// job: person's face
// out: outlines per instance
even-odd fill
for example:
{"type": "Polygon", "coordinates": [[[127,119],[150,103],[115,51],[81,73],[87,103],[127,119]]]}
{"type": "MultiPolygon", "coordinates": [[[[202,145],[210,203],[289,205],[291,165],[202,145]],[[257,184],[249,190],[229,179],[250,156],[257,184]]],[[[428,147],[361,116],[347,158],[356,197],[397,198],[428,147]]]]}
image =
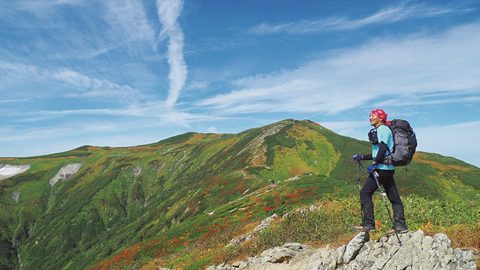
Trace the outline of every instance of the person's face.
{"type": "Polygon", "coordinates": [[[382,122],[381,118],[380,118],[375,114],[371,113],[369,118],[371,126],[375,126],[375,127],[379,126],[382,122]]]}

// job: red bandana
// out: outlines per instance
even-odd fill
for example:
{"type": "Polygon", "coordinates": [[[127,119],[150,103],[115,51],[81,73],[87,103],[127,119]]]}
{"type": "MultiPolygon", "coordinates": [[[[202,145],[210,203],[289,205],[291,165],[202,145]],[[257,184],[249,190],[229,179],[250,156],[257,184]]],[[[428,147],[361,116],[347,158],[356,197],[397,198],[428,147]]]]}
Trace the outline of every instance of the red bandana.
{"type": "Polygon", "coordinates": [[[380,109],[376,109],[371,111],[371,114],[374,114],[382,120],[382,122],[386,123],[387,121],[387,117],[388,115],[384,110],[380,109]]]}

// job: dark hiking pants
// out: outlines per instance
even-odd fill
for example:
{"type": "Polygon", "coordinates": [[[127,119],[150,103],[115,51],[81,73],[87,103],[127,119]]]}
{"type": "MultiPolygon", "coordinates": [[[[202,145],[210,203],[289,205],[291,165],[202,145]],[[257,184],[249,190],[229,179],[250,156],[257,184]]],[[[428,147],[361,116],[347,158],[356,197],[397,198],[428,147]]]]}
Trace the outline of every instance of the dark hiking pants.
{"type": "MultiPolygon", "coordinates": [[[[392,205],[393,210],[394,220],[393,228],[398,229],[407,229],[407,227],[404,215],[404,208],[401,200],[396,186],[393,177],[395,170],[376,170],[379,175],[379,182],[384,188],[388,198],[392,205]]],[[[374,209],[372,201],[372,195],[378,188],[377,184],[372,174],[370,174],[360,192],[360,200],[362,205],[363,217],[363,224],[361,225],[371,228],[375,228],[374,217],[374,209]]]]}

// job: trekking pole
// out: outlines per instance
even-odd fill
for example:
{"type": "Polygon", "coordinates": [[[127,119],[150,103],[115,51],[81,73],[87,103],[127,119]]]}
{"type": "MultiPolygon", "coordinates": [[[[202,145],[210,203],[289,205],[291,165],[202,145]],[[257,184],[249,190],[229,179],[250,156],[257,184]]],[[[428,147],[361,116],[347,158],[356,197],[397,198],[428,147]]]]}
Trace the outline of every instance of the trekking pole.
{"type": "MultiPolygon", "coordinates": [[[[392,224],[394,224],[394,223],[390,210],[386,201],[386,197],[387,197],[385,190],[384,191],[383,186],[381,186],[378,179],[379,179],[379,174],[375,171],[373,171],[372,175],[373,175],[376,182],[379,190],[381,194],[383,202],[384,202],[387,212],[392,224]]],[[[401,247],[402,245],[402,244],[397,232],[396,231],[394,227],[393,229],[395,234],[400,245],[401,247]]]]}
{"type": "Polygon", "coordinates": [[[356,178],[358,186],[359,191],[361,190],[360,179],[360,172],[362,167],[363,169],[363,166],[360,161],[356,161],[357,169],[357,178],[356,178]]]}
{"type": "MultiPolygon", "coordinates": [[[[357,178],[356,178],[358,186],[359,192],[361,191],[360,176],[360,172],[363,167],[363,166],[359,160],[357,161],[355,161],[357,166],[357,178]]],[[[363,206],[361,202],[360,203],[360,210],[362,222],[363,222],[363,206]]]]}

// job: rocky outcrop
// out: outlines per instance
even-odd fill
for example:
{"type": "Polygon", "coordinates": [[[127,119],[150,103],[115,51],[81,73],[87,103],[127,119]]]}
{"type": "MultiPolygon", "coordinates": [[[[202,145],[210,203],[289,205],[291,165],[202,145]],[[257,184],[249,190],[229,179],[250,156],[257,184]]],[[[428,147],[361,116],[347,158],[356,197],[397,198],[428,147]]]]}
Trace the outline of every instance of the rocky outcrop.
{"type": "Polygon", "coordinates": [[[12,198],[17,204],[19,203],[20,193],[21,192],[16,191],[14,192],[12,192],[12,198]]]}
{"type": "Polygon", "coordinates": [[[277,218],[278,218],[278,215],[274,214],[272,216],[268,217],[261,221],[261,223],[250,233],[238,236],[231,240],[227,246],[227,247],[240,244],[251,240],[259,233],[269,227],[273,221],[277,218]]]}
{"type": "Polygon", "coordinates": [[[290,120],[286,120],[274,124],[263,130],[261,134],[260,134],[249,142],[247,146],[235,155],[235,157],[248,150],[251,154],[248,163],[252,165],[265,165],[266,159],[266,154],[267,149],[264,143],[267,136],[268,137],[274,135],[281,131],[286,125],[293,123],[294,122],[290,120]]]}
{"type": "Polygon", "coordinates": [[[140,166],[136,166],[133,170],[134,176],[137,177],[141,174],[142,170],[142,167],[140,166]]]}
{"type": "Polygon", "coordinates": [[[16,165],[4,164],[0,164],[0,181],[14,176],[22,173],[30,169],[30,165],[29,164],[25,165],[16,165]]]}
{"type": "Polygon", "coordinates": [[[451,247],[451,241],[445,234],[439,233],[433,236],[426,236],[421,230],[399,235],[402,243],[401,247],[395,235],[383,237],[377,240],[369,240],[368,233],[359,233],[347,244],[335,249],[329,248],[312,249],[308,246],[296,243],[290,243],[264,251],[260,256],[250,258],[230,264],[224,264],[207,268],[209,270],[224,270],[247,269],[251,270],[310,269],[342,269],[346,270],[365,269],[477,269],[475,260],[478,255],[478,251],[451,247]]]}
{"type": "MultiPolygon", "coordinates": [[[[287,218],[290,214],[291,213],[287,213],[280,217],[276,214],[272,214],[274,215],[268,217],[261,221],[261,222],[252,232],[238,236],[232,239],[227,246],[227,247],[235,245],[239,245],[243,243],[251,240],[254,238],[261,232],[270,226],[273,221],[278,218],[287,218]]],[[[307,208],[300,208],[295,210],[296,213],[307,214],[305,213],[317,211],[321,206],[322,205],[314,205],[316,204],[312,205],[307,208]]]]}
{"type": "Polygon", "coordinates": [[[61,168],[53,178],[51,178],[49,182],[51,186],[53,186],[60,180],[65,181],[69,179],[75,174],[76,174],[82,165],[81,163],[72,163],[74,164],[69,164],[61,168]]]}

